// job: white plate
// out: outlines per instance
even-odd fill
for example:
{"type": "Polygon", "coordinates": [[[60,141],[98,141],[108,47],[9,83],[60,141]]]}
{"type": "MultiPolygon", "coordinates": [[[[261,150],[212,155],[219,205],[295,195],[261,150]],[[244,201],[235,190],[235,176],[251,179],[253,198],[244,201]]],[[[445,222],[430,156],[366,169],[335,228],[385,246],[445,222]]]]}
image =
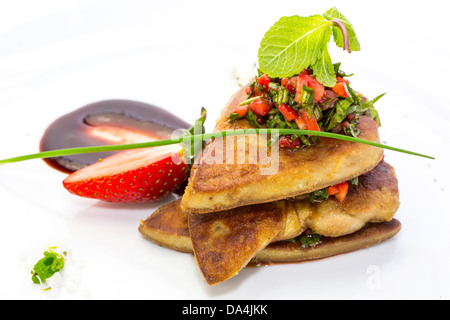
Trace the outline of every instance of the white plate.
{"type": "MultiPolygon", "coordinates": [[[[348,1],[337,7],[352,21],[364,49],[349,55],[330,46],[334,62],[343,61],[343,70],[356,75],[351,79],[353,87],[370,97],[389,92],[377,105],[383,124],[380,130],[383,143],[435,156],[432,160],[386,151],[386,160],[396,168],[401,196],[401,206],[396,216],[403,224],[402,231],[393,239],[372,248],[316,262],[244,269],[238,276],[215,287],[206,286],[191,256],[159,247],[141,237],[137,230],[140,221],[150,215],[160,204],[118,206],[75,197],[66,192],[61,183],[65,175],[36,160],[0,167],[0,249],[2,253],[0,299],[309,299],[313,298],[364,299],[400,299],[407,298],[446,299],[450,297],[450,268],[449,210],[445,203],[449,194],[449,132],[448,108],[449,40],[443,38],[445,18],[441,2],[422,7],[408,2],[379,2],[375,4],[348,1]],[[30,268],[48,247],[54,244],[69,251],[65,270],[51,291],[43,291],[30,281],[30,268]]],[[[0,159],[36,152],[44,130],[54,119],[87,103],[112,98],[133,99],[165,107],[189,121],[196,119],[203,105],[209,112],[207,130],[211,131],[219,112],[236,88],[233,72],[251,77],[260,39],[268,28],[283,15],[322,13],[334,5],[324,1],[305,6],[297,1],[260,1],[254,2],[232,1],[132,1],[40,1],[39,5],[30,0],[0,4],[0,159]]]]}

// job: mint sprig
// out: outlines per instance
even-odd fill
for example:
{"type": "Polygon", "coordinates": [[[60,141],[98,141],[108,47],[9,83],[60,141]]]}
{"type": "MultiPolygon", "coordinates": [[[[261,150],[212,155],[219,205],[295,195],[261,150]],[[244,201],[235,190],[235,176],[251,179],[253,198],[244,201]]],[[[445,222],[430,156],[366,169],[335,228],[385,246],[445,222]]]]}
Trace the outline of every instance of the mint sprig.
{"type": "Polygon", "coordinates": [[[295,16],[283,17],[277,22],[267,31],[262,40],[258,52],[259,69],[264,73],[274,78],[278,78],[289,77],[299,73],[304,69],[311,67],[318,81],[328,87],[333,87],[336,83],[336,78],[333,65],[329,55],[327,45],[330,40],[332,35],[337,46],[349,51],[347,52],[360,50],[360,45],[355,33],[353,27],[346,17],[335,8],[331,8],[323,16],[317,15],[306,17],[295,16]]]}

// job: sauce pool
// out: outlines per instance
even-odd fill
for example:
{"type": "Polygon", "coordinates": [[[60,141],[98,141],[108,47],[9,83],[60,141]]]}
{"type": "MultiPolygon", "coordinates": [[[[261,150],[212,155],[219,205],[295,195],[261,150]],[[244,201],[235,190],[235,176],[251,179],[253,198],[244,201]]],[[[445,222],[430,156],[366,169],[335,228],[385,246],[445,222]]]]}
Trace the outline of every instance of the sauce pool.
{"type": "MultiPolygon", "coordinates": [[[[129,100],[104,100],[87,105],[61,117],[53,122],[46,130],[40,142],[40,152],[46,151],[69,148],[132,143],[156,140],[170,139],[173,131],[177,129],[188,129],[191,125],[166,110],[147,103],[129,100]]],[[[71,173],[118,152],[110,152],[88,153],[43,159],[47,164],[56,169],[65,173],[71,173]]]]}

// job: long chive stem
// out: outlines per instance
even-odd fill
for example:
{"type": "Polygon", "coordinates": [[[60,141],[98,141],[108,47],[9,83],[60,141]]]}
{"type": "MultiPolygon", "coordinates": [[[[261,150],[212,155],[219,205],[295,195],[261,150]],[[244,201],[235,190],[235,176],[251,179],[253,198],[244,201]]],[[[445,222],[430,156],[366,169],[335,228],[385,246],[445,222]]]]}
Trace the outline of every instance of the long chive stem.
{"type": "Polygon", "coordinates": [[[0,160],[0,165],[34,159],[58,157],[77,154],[125,150],[142,148],[155,147],[191,141],[205,141],[214,138],[229,136],[256,134],[269,134],[292,135],[305,135],[318,136],[359,143],[407,154],[431,159],[435,159],[434,157],[411,151],[390,146],[349,136],[321,131],[317,131],[294,129],[259,129],[258,128],[245,130],[231,130],[221,131],[205,134],[190,135],[177,138],[140,143],[100,146],[73,148],[54,150],[37,153],[0,160]]]}

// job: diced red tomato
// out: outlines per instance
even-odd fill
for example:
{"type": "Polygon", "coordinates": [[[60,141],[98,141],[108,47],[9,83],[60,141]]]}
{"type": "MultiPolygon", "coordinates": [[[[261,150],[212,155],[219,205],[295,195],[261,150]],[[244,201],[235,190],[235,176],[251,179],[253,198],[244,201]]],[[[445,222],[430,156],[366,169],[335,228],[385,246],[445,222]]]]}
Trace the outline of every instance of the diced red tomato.
{"type": "Polygon", "coordinates": [[[347,90],[346,82],[337,82],[335,86],[332,89],[336,94],[340,96],[345,98],[349,97],[348,88],[347,90]]]}
{"type": "Polygon", "coordinates": [[[300,115],[299,117],[295,119],[295,121],[300,130],[305,130],[307,129],[307,125],[306,123],[300,115]]]}
{"type": "Polygon", "coordinates": [[[297,77],[293,77],[289,79],[289,78],[286,77],[281,80],[281,85],[285,87],[290,93],[295,93],[297,85],[297,77]]]}
{"type": "MultiPolygon", "coordinates": [[[[301,94],[301,91],[304,85],[314,90],[315,92],[315,102],[317,103],[324,95],[325,87],[321,84],[314,78],[307,74],[301,74],[298,76],[297,85],[297,94],[301,94]]],[[[299,100],[300,96],[296,97],[299,100]]],[[[295,101],[298,103],[301,101],[295,101]]]]}
{"type": "Polygon", "coordinates": [[[339,82],[344,82],[348,84],[350,84],[350,81],[348,79],[340,77],[336,77],[338,83],[339,82]]]}
{"type": "Polygon", "coordinates": [[[240,117],[244,117],[247,113],[249,106],[250,105],[246,104],[241,106],[239,105],[235,106],[232,112],[235,113],[237,113],[240,117]]]}
{"type": "Polygon", "coordinates": [[[278,104],[278,109],[282,114],[287,122],[289,122],[296,119],[299,115],[297,111],[293,108],[289,106],[286,104],[280,104],[279,106],[278,104]]]}
{"type": "Polygon", "coordinates": [[[347,115],[347,117],[346,117],[348,121],[352,121],[354,118],[355,120],[356,114],[354,113],[347,115]]]}
{"type": "Polygon", "coordinates": [[[336,186],[338,185],[333,185],[335,186],[331,186],[327,188],[328,194],[331,196],[337,194],[339,191],[338,187],[336,186]]]}
{"type": "Polygon", "coordinates": [[[311,118],[309,116],[306,111],[302,109],[301,112],[301,116],[306,124],[308,130],[317,131],[321,131],[315,116],[314,113],[311,118]]]}
{"type": "Polygon", "coordinates": [[[301,73],[301,74],[305,75],[309,75],[310,73],[307,69],[303,69],[301,73]]]}
{"type": "Polygon", "coordinates": [[[349,186],[348,183],[349,182],[342,182],[342,183],[332,186],[328,187],[327,190],[329,195],[334,195],[338,202],[343,203],[347,195],[349,186]]]}
{"type": "Polygon", "coordinates": [[[260,77],[256,79],[256,81],[260,86],[264,87],[264,91],[266,91],[268,90],[268,86],[271,80],[269,76],[265,74],[264,74],[260,76],[260,77]]]}
{"type": "Polygon", "coordinates": [[[247,95],[251,93],[251,91],[252,91],[250,87],[247,87],[245,90],[245,92],[247,95]]]}
{"type": "Polygon", "coordinates": [[[294,77],[290,78],[285,86],[288,91],[292,94],[296,92],[297,84],[297,77],[294,77]]]}
{"type": "Polygon", "coordinates": [[[296,88],[297,86],[298,78],[297,76],[293,76],[295,77],[291,77],[289,80],[289,83],[296,88]]]}
{"type": "Polygon", "coordinates": [[[256,114],[257,115],[261,116],[265,116],[270,110],[269,104],[266,100],[262,99],[257,99],[253,101],[252,101],[249,106],[250,110],[256,114]]]}
{"type": "Polygon", "coordinates": [[[350,123],[347,121],[343,121],[341,124],[342,127],[346,129],[349,129],[350,127],[350,123]]]}
{"type": "Polygon", "coordinates": [[[343,203],[347,195],[349,186],[347,182],[345,182],[340,184],[339,183],[338,189],[339,187],[339,194],[338,192],[335,196],[337,200],[341,203],[343,203]]]}
{"type": "Polygon", "coordinates": [[[308,83],[308,87],[310,87],[315,90],[315,102],[316,104],[319,100],[320,101],[324,94],[324,86],[314,79],[314,81],[311,81],[308,83]]]}
{"type": "Polygon", "coordinates": [[[296,149],[300,148],[301,142],[300,138],[297,138],[294,140],[291,139],[291,136],[280,136],[279,142],[279,146],[283,148],[296,149]]]}
{"type": "Polygon", "coordinates": [[[299,92],[298,90],[295,94],[294,100],[297,104],[301,105],[301,91],[299,92]]]}

